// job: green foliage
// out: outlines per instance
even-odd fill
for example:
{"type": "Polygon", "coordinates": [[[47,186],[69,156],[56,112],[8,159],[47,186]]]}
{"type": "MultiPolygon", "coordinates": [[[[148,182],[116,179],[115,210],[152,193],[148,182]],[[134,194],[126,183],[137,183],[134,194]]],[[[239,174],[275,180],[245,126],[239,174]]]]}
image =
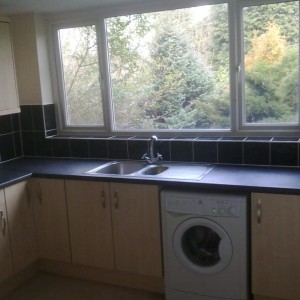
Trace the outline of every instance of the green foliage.
{"type": "Polygon", "coordinates": [[[244,25],[245,23],[244,31],[245,35],[246,53],[250,48],[251,40],[253,37],[253,33],[260,35],[264,33],[266,29],[266,24],[270,22],[275,23],[279,26],[281,32],[288,42],[288,43],[293,45],[298,43],[299,31],[299,26],[298,22],[299,14],[299,1],[292,1],[290,2],[280,3],[246,7],[244,11],[244,25]]]}
{"type": "Polygon", "coordinates": [[[102,103],[98,76],[98,57],[96,43],[96,34],[94,26],[85,26],[87,27],[82,27],[67,29],[63,29],[61,33],[61,42],[63,62],[66,103],[66,109],[68,122],[72,125],[88,125],[103,124],[102,103]]]}
{"type": "Polygon", "coordinates": [[[139,57],[138,48],[139,44],[134,41],[144,37],[149,30],[149,25],[148,20],[145,14],[139,14],[141,15],[123,16],[111,18],[108,18],[106,22],[108,33],[108,39],[109,51],[112,55],[111,54],[110,66],[111,72],[115,74],[114,78],[121,80],[126,79],[126,76],[131,74],[132,72],[136,72],[139,67],[136,62],[139,57]],[[136,47],[132,47],[133,44],[136,44],[136,47]]]}
{"type": "Polygon", "coordinates": [[[254,123],[267,123],[276,121],[279,122],[283,121],[288,122],[295,121],[296,115],[296,108],[298,101],[298,51],[294,48],[290,49],[279,63],[271,65],[265,62],[259,62],[248,71],[246,75],[246,108],[247,106],[246,118],[247,122],[254,123]]]}
{"type": "Polygon", "coordinates": [[[190,118],[193,113],[193,102],[194,100],[203,98],[205,94],[209,93],[213,87],[213,78],[211,72],[202,61],[201,57],[190,48],[190,44],[187,37],[179,34],[176,28],[162,27],[158,32],[153,45],[151,54],[152,62],[151,68],[153,80],[152,84],[153,88],[148,97],[146,109],[146,115],[153,119],[154,126],[161,129],[176,128],[194,128],[195,120],[190,118]]]}

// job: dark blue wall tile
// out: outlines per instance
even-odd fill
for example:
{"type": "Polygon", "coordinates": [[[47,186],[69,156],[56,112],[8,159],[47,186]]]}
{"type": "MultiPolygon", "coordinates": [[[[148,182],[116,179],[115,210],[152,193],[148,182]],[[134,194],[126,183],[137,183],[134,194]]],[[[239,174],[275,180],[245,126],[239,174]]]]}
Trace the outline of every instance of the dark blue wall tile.
{"type": "Polygon", "coordinates": [[[238,164],[242,164],[243,162],[243,147],[242,142],[218,141],[218,162],[221,163],[238,164]]]}
{"type": "Polygon", "coordinates": [[[13,130],[12,123],[12,119],[11,115],[2,115],[4,116],[0,116],[0,134],[4,134],[11,133],[13,130]]]}
{"type": "Polygon", "coordinates": [[[59,138],[54,138],[52,139],[53,155],[55,157],[62,157],[67,158],[71,156],[70,147],[70,140],[66,138],[61,139],[59,138]]]}
{"type": "Polygon", "coordinates": [[[154,150],[155,156],[158,153],[162,155],[162,160],[165,161],[170,161],[171,157],[170,146],[170,141],[168,140],[160,140],[156,142],[155,142],[154,146],[154,150]]]}
{"type": "Polygon", "coordinates": [[[15,114],[11,115],[12,117],[12,128],[14,132],[19,131],[21,130],[20,119],[20,114],[15,114]]]}
{"type": "Polygon", "coordinates": [[[36,155],[35,150],[35,145],[34,132],[32,131],[22,131],[22,137],[23,151],[23,155],[28,156],[34,156],[36,155]]]}
{"type": "Polygon", "coordinates": [[[218,142],[216,141],[196,141],[198,140],[194,141],[194,161],[196,162],[213,163],[217,163],[218,155],[218,142]]]}
{"type": "Polygon", "coordinates": [[[180,141],[172,140],[170,141],[171,155],[171,161],[194,162],[193,161],[193,141],[189,140],[190,141],[180,141]]]}
{"type": "Polygon", "coordinates": [[[22,105],[21,108],[21,112],[20,116],[21,122],[21,129],[24,130],[33,130],[33,119],[32,106],[28,105],[22,105]]]}
{"type": "Polygon", "coordinates": [[[146,153],[149,155],[149,151],[148,142],[147,140],[136,140],[132,139],[134,140],[128,140],[128,151],[129,159],[137,160],[141,160],[143,155],[146,153]]]}
{"type": "Polygon", "coordinates": [[[1,161],[6,161],[12,159],[16,157],[15,154],[14,141],[14,137],[13,133],[8,134],[2,135],[0,137],[0,147],[1,161]]]}
{"type": "Polygon", "coordinates": [[[71,157],[82,158],[88,158],[88,143],[87,139],[70,139],[71,155],[71,157]]]}
{"type": "Polygon", "coordinates": [[[270,163],[270,143],[268,142],[245,142],[244,145],[244,164],[261,165],[269,165],[270,163]]]}
{"type": "Polygon", "coordinates": [[[92,158],[106,158],[108,157],[107,140],[103,139],[91,139],[88,141],[89,145],[89,157],[92,158]]]}
{"type": "Polygon", "coordinates": [[[271,142],[271,165],[290,166],[298,166],[298,143],[278,142],[271,142]]]}
{"type": "Polygon", "coordinates": [[[21,138],[21,133],[19,132],[15,132],[13,133],[14,137],[15,154],[16,157],[21,157],[23,154],[21,138]]]}
{"type": "Polygon", "coordinates": [[[48,105],[44,105],[43,107],[44,111],[45,123],[46,130],[50,130],[55,129],[57,128],[56,123],[55,111],[55,107],[54,104],[50,104],[48,105]]]}
{"type": "Polygon", "coordinates": [[[34,132],[35,143],[36,151],[36,155],[39,156],[45,156],[49,157],[53,156],[52,147],[52,140],[48,139],[45,138],[45,133],[43,132],[34,132]]]}
{"type": "Polygon", "coordinates": [[[33,124],[33,129],[37,131],[43,131],[45,130],[44,123],[43,110],[43,106],[41,105],[35,105],[33,106],[32,106],[33,124]]]}
{"type": "Polygon", "coordinates": [[[110,140],[109,138],[108,143],[108,157],[112,159],[128,159],[128,153],[127,144],[127,140],[110,140]]]}

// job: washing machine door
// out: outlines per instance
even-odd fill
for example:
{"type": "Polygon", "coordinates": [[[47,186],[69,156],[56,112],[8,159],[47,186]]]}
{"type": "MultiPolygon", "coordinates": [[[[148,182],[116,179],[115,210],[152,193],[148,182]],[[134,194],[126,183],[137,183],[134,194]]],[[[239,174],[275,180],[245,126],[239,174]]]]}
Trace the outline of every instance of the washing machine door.
{"type": "Polygon", "coordinates": [[[183,266],[198,273],[205,274],[214,274],[219,272],[226,268],[226,267],[230,262],[233,250],[231,241],[226,231],[218,224],[210,219],[197,217],[199,218],[191,218],[184,221],[176,228],[173,238],[173,249],[177,258],[183,266]]]}

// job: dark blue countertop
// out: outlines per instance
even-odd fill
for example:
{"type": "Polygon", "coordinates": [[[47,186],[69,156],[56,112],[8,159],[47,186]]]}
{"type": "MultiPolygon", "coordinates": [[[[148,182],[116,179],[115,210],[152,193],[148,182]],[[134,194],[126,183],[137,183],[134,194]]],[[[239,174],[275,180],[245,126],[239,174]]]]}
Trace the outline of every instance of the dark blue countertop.
{"type": "Polygon", "coordinates": [[[155,176],[148,176],[145,178],[125,176],[108,175],[96,176],[84,173],[108,161],[98,160],[68,159],[46,158],[21,158],[0,164],[0,189],[4,187],[25,179],[32,177],[58,178],[103,181],[110,181],[139,183],[156,184],[168,187],[190,187],[210,189],[216,191],[221,190],[255,192],[262,192],[283,193],[300,194],[300,168],[275,167],[219,165],[215,165],[213,169],[204,177],[200,180],[184,180],[155,178],[155,176]]]}

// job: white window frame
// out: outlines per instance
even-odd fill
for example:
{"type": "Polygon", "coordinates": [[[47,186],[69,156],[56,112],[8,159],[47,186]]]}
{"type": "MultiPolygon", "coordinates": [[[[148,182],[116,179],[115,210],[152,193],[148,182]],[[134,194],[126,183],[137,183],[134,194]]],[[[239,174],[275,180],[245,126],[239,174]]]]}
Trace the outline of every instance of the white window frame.
{"type": "MultiPolygon", "coordinates": [[[[280,135],[288,133],[292,135],[299,135],[300,123],[300,78],[298,78],[298,113],[297,122],[293,123],[285,123],[263,124],[265,123],[250,124],[245,122],[245,114],[246,106],[244,93],[245,81],[244,52],[243,54],[244,44],[243,17],[243,9],[246,7],[262,5],[267,4],[273,4],[287,2],[294,2],[291,0],[249,0],[247,1],[238,1],[236,6],[238,10],[237,16],[239,17],[238,23],[241,26],[238,26],[237,38],[237,42],[240,47],[237,46],[238,56],[239,58],[237,66],[239,72],[238,77],[239,85],[237,90],[238,94],[238,99],[241,99],[239,105],[237,113],[239,117],[238,126],[239,132],[251,133],[255,135],[261,135],[273,133],[280,135]]],[[[298,70],[300,71],[299,67],[300,65],[300,50],[299,53],[299,59],[298,70]]],[[[300,3],[298,0],[299,6],[300,8],[300,3]]]]}
{"type": "MultiPolygon", "coordinates": [[[[244,71],[243,60],[243,21],[242,12],[244,7],[255,5],[288,2],[292,0],[252,0],[248,1],[238,0],[188,0],[183,4],[181,0],[176,0],[170,4],[167,0],[162,0],[159,4],[148,3],[123,6],[108,7],[100,10],[96,9],[78,13],[65,13],[46,16],[49,23],[50,49],[52,65],[53,90],[57,104],[57,111],[59,128],[57,133],[67,135],[90,135],[120,136],[124,135],[139,136],[155,133],[161,136],[210,136],[280,136],[289,134],[291,136],[298,136],[300,128],[300,111],[298,111],[298,124],[280,124],[276,125],[254,124],[248,124],[243,121],[244,116],[245,104],[243,94],[244,71]],[[108,49],[105,26],[105,19],[111,17],[125,15],[183,8],[204,5],[220,4],[221,3],[227,3],[229,16],[229,70],[230,92],[230,123],[231,127],[228,129],[193,129],[171,130],[154,130],[156,131],[142,130],[135,131],[129,130],[114,130],[113,126],[114,122],[114,111],[111,90],[111,86],[108,61],[108,49]],[[103,102],[103,112],[104,126],[66,126],[65,117],[65,111],[63,105],[64,96],[62,74],[57,34],[58,29],[89,25],[91,24],[96,25],[97,30],[98,48],[98,57],[101,82],[101,91],[103,102]]],[[[300,89],[298,84],[299,96],[300,94],[300,89]]]]}

